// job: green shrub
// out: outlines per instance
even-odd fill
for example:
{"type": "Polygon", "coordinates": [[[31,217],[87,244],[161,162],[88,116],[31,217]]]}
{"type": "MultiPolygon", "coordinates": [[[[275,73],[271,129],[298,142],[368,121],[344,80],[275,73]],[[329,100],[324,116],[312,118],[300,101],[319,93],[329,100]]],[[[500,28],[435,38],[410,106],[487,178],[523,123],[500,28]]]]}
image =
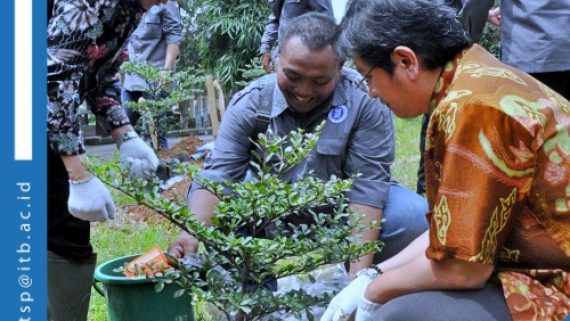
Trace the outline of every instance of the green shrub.
{"type": "MultiPolygon", "coordinates": [[[[292,183],[279,180],[277,176],[301,162],[315,146],[322,124],[315,133],[305,133],[299,129],[284,137],[260,134],[256,144],[263,152],[252,165],[257,169],[251,181],[219,183],[201,179],[202,185],[220,199],[209,226],[197,221],[186,206],[160,196],[157,178],[153,180],[129,179],[117,164],[106,164],[91,166],[92,171],[109,185],[120,190],[142,204],[154,210],[174,224],[201,240],[204,246],[194,259],[201,264],[177,265],[177,271],[156,277],[158,290],[168,283],[176,282],[183,287],[176,295],[192,294],[197,301],[213,303],[229,320],[244,321],[253,321],[277,311],[289,312],[300,318],[302,311],[312,320],[310,306],[327,304],[331,295],[312,296],[302,289],[279,294],[268,289],[265,285],[280,278],[311,272],[325,265],[352,260],[380,249],[379,241],[360,243],[356,242],[358,234],[373,228],[378,228],[379,221],[367,226],[361,224],[362,215],[352,212],[344,193],[351,188],[353,179],[341,179],[333,177],[327,182],[311,177],[292,183]],[[291,224],[289,219],[303,215],[313,223],[291,224]],[[229,194],[223,192],[229,189],[234,192],[229,194]]],[[[178,171],[196,179],[199,168],[186,164],[179,164],[178,171]]]]}

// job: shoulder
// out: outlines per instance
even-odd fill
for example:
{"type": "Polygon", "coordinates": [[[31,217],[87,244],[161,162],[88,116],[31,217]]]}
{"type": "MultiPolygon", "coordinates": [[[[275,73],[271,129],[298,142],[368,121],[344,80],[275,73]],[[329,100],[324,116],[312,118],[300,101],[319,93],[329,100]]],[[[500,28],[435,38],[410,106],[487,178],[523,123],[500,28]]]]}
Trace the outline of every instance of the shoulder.
{"type": "Polygon", "coordinates": [[[246,101],[252,103],[256,108],[263,88],[267,86],[276,86],[276,78],[275,74],[269,74],[257,79],[246,86],[245,88],[234,94],[229,104],[231,105],[240,104],[246,101]]]}
{"type": "Polygon", "coordinates": [[[168,1],[167,3],[163,4],[161,4],[161,9],[168,13],[174,13],[178,14],[180,9],[179,5],[177,2],[173,1],[168,1]]]}
{"type": "Polygon", "coordinates": [[[349,105],[351,105],[351,108],[357,109],[360,114],[364,113],[370,115],[385,116],[383,117],[391,118],[391,111],[377,99],[371,99],[368,93],[366,84],[358,85],[362,78],[362,77],[356,70],[343,66],[341,80],[341,87],[349,105]]]}

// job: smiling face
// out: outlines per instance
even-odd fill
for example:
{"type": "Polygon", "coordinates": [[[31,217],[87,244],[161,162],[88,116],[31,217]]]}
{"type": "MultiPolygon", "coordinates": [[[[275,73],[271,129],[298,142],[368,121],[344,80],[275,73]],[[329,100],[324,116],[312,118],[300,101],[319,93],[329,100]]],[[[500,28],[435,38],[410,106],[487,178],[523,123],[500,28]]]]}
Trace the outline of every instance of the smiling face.
{"type": "Polygon", "coordinates": [[[329,46],[317,51],[312,51],[303,44],[299,37],[294,36],[284,43],[280,53],[277,65],[277,82],[289,106],[299,113],[307,113],[319,106],[324,102],[331,97],[340,78],[341,65],[337,58],[333,48],[329,46]]]}

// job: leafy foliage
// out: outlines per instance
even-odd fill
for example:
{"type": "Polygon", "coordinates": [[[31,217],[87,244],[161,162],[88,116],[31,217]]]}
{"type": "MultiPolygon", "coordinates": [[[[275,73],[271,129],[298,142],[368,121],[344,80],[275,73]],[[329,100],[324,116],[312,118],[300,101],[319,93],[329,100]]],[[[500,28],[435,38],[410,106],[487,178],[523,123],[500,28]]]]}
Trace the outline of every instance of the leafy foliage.
{"type": "Polygon", "coordinates": [[[495,26],[488,22],[485,26],[480,42],[481,45],[491,53],[498,59],[500,59],[500,28],[495,26]]]}
{"type": "MultiPolygon", "coordinates": [[[[302,161],[315,146],[322,124],[315,133],[296,131],[285,137],[261,134],[255,144],[264,152],[256,155],[257,160],[253,165],[257,169],[253,179],[247,181],[219,183],[201,179],[201,184],[220,199],[210,225],[197,221],[186,206],[159,196],[159,180],[130,179],[117,164],[92,165],[91,170],[105,182],[159,213],[176,225],[201,240],[205,246],[195,259],[199,264],[177,265],[177,270],[158,277],[157,289],[161,289],[165,284],[175,282],[183,287],[176,295],[191,293],[199,301],[210,302],[224,312],[230,321],[260,320],[264,316],[277,311],[290,312],[299,317],[303,311],[311,319],[310,305],[324,305],[330,299],[330,295],[313,296],[301,289],[278,294],[266,286],[280,278],[313,271],[324,265],[352,260],[380,249],[380,242],[356,243],[357,234],[372,228],[378,228],[378,221],[366,227],[360,223],[363,216],[350,210],[345,193],[352,185],[352,179],[343,180],[333,177],[327,182],[310,177],[291,183],[278,180],[278,174],[287,171],[302,161]],[[291,223],[297,217],[304,217],[305,223],[291,223]]],[[[178,165],[178,170],[198,180],[198,167],[183,163],[178,165]]]]}
{"type": "MultiPolygon", "coordinates": [[[[177,125],[177,118],[168,115],[172,106],[196,96],[202,93],[205,81],[201,73],[193,69],[180,70],[174,73],[155,67],[149,65],[144,62],[139,62],[135,63],[127,62],[122,65],[122,70],[126,73],[137,75],[146,82],[147,88],[146,93],[152,98],[146,99],[142,99],[136,102],[125,102],[126,106],[140,113],[143,116],[138,120],[146,122],[147,126],[143,126],[141,123],[135,124],[139,132],[147,133],[157,138],[159,132],[166,132],[177,125]],[[147,125],[152,123],[152,127],[147,125]]],[[[160,149],[157,144],[154,149],[160,149]]]]}
{"type": "MultiPolygon", "coordinates": [[[[187,13],[184,22],[186,30],[185,40],[189,45],[183,43],[181,53],[186,48],[197,53],[200,67],[209,72],[213,72],[227,92],[238,89],[238,82],[244,81],[243,68],[255,59],[259,59],[258,49],[263,31],[269,15],[270,8],[266,0],[253,0],[249,1],[237,0],[220,1],[216,0],[179,0],[180,5],[187,13]]],[[[184,63],[191,63],[189,60],[184,63]]]]}

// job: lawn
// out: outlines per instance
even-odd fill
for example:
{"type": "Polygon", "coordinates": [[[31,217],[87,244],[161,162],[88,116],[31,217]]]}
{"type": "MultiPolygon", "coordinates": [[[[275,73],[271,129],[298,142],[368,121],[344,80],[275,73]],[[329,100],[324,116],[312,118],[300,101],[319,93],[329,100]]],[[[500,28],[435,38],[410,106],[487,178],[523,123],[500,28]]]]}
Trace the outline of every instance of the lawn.
{"type": "MultiPolygon", "coordinates": [[[[157,217],[148,217],[144,219],[122,215],[118,213],[116,221],[96,224],[92,226],[91,237],[94,248],[98,256],[98,264],[120,256],[144,252],[157,243],[163,249],[167,249],[169,243],[175,239],[178,233],[169,223],[157,217]]],[[[396,150],[396,159],[392,167],[392,173],[395,178],[408,188],[415,190],[417,169],[419,160],[419,132],[421,124],[421,117],[410,120],[395,119],[397,145],[396,150]]],[[[92,290],[88,319],[90,321],[107,321],[107,309],[105,299],[94,290],[92,290]]],[[[114,192],[113,196],[117,207],[133,204],[133,200],[114,192]]]]}

